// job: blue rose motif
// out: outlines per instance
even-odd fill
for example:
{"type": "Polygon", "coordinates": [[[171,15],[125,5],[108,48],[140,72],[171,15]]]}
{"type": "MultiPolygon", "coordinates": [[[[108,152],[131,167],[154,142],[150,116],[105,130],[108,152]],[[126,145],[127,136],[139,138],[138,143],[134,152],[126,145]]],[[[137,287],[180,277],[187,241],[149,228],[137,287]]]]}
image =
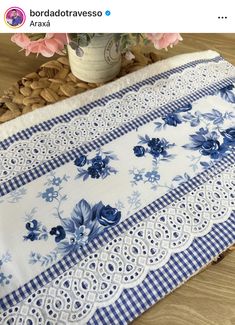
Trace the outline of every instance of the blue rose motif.
{"type": "Polygon", "coordinates": [[[90,177],[91,175],[91,178],[96,179],[100,178],[104,173],[105,169],[109,162],[108,156],[103,159],[100,155],[98,155],[92,159],[91,162],[91,166],[88,167],[87,172],[90,177]]]}
{"type": "Polygon", "coordinates": [[[209,156],[213,159],[217,159],[221,157],[226,151],[227,149],[225,145],[220,143],[217,138],[218,138],[218,134],[217,133],[213,131],[214,132],[209,133],[208,129],[200,128],[198,132],[196,132],[196,134],[190,136],[192,140],[191,144],[184,145],[183,147],[188,148],[194,150],[199,150],[200,153],[205,156],[209,156]]]}
{"type": "Polygon", "coordinates": [[[165,120],[165,124],[176,127],[177,125],[182,123],[182,122],[177,114],[173,113],[171,113],[169,114],[164,117],[163,118],[164,122],[165,120]]]}
{"type": "Polygon", "coordinates": [[[80,167],[82,167],[86,160],[86,168],[78,168],[79,173],[76,177],[76,179],[81,178],[83,178],[83,181],[87,180],[88,178],[99,179],[99,178],[103,179],[107,177],[112,174],[116,174],[117,172],[118,171],[111,166],[109,164],[111,160],[118,160],[117,156],[110,151],[106,152],[102,152],[101,150],[98,150],[96,154],[92,159],[88,159],[84,156],[82,161],[81,156],[76,163],[80,167]]]}
{"type": "Polygon", "coordinates": [[[92,166],[88,167],[87,171],[88,173],[91,177],[92,178],[96,179],[100,178],[101,170],[92,166]]]}
{"type": "Polygon", "coordinates": [[[165,156],[167,155],[166,149],[167,145],[166,141],[161,140],[158,138],[153,138],[148,142],[148,146],[150,147],[150,154],[152,154],[156,158],[160,156],[160,155],[165,156]]]}
{"type": "Polygon", "coordinates": [[[100,156],[96,156],[96,157],[92,159],[92,167],[95,169],[100,171],[101,172],[104,167],[105,169],[106,165],[107,163],[108,165],[108,160],[106,159],[102,159],[102,157],[100,156]]]}
{"type": "Polygon", "coordinates": [[[154,147],[158,146],[161,142],[159,138],[152,138],[152,139],[148,141],[148,146],[152,148],[153,147],[154,147]]]}
{"type": "Polygon", "coordinates": [[[39,230],[39,226],[38,221],[34,219],[34,220],[31,221],[26,223],[26,226],[25,226],[27,230],[32,231],[37,231],[39,230]]]}
{"type": "Polygon", "coordinates": [[[56,198],[58,197],[58,191],[54,191],[56,190],[52,187],[47,189],[46,190],[43,194],[42,192],[42,198],[46,200],[47,202],[51,202],[56,198]]]}
{"type": "Polygon", "coordinates": [[[66,237],[66,233],[63,227],[59,225],[60,226],[54,227],[50,230],[50,235],[55,235],[55,242],[59,242],[65,238],[66,237]]]}
{"type": "Polygon", "coordinates": [[[81,155],[81,156],[76,158],[74,162],[75,165],[79,167],[83,167],[86,163],[87,161],[87,159],[85,155],[81,155]]]}
{"type": "Polygon", "coordinates": [[[32,241],[36,240],[47,239],[48,235],[55,236],[54,238],[57,245],[55,250],[64,255],[70,252],[79,250],[82,246],[103,232],[106,227],[115,225],[121,220],[121,212],[109,205],[105,206],[101,201],[93,206],[91,206],[86,200],[82,199],[76,205],[73,210],[70,218],[61,218],[61,224],[51,228],[51,229],[48,233],[45,226],[41,229],[41,223],[34,219],[26,224],[26,227],[29,232],[23,239],[32,241]]]}
{"type": "Polygon", "coordinates": [[[52,229],[52,233],[56,233],[64,238],[59,238],[58,248],[61,253],[65,254],[80,249],[84,244],[93,238],[101,233],[104,229],[104,227],[116,225],[119,222],[121,217],[121,213],[117,209],[113,208],[109,205],[105,206],[101,201],[92,207],[87,201],[83,199],[77,203],[73,211],[70,219],[62,219],[62,225],[63,231],[56,226],[56,229],[52,229]],[[64,237],[64,232],[66,233],[66,236],[64,237]]]}
{"type": "Polygon", "coordinates": [[[113,208],[109,205],[105,206],[103,206],[100,211],[100,213],[98,217],[98,220],[100,224],[106,227],[107,226],[111,226],[115,225],[120,221],[121,217],[121,212],[119,211],[115,208],[113,208]]]}
{"type": "Polygon", "coordinates": [[[207,156],[209,155],[212,156],[210,157],[215,159],[219,157],[220,144],[218,140],[210,139],[203,141],[201,145],[200,152],[203,154],[201,155],[207,156]]]}
{"type": "Polygon", "coordinates": [[[143,157],[145,154],[145,148],[142,146],[135,146],[133,149],[134,153],[136,157],[143,157]]]}
{"type": "Polygon", "coordinates": [[[228,145],[233,144],[235,143],[235,127],[233,127],[226,129],[227,130],[221,132],[222,136],[223,134],[224,139],[224,143],[228,145]]]}

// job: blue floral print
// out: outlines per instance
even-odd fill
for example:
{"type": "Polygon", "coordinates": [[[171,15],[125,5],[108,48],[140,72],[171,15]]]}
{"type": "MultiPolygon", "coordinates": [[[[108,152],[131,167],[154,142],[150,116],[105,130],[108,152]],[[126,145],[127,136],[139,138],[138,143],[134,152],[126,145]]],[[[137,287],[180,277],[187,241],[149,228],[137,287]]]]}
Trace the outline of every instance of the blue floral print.
{"type": "Polygon", "coordinates": [[[11,274],[7,275],[6,274],[2,269],[3,269],[4,265],[5,264],[11,261],[11,256],[8,252],[0,256],[0,286],[3,287],[9,284],[13,276],[11,274]]]}
{"type": "Polygon", "coordinates": [[[30,231],[38,231],[39,229],[39,222],[38,224],[37,220],[33,219],[31,222],[27,222],[26,225],[26,229],[30,231]]]}
{"type": "Polygon", "coordinates": [[[20,188],[15,190],[11,192],[10,193],[10,197],[8,201],[10,203],[17,203],[27,194],[27,190],[24,188],[20,188]]]}
{"type": "Polygon", "coordinates": [[[31,222],[27,222],[26,225],[26,229],[29,231],[27,236],[24,236],[25,241],[26,240],[30,240],[33,241],[38,239],[39,235],[39,224],[37,220],[33,219],[31,222]]]}
{"type": "Polygon", "coordinates": [[[184,183],[190,180],[190,176],[186,173],[185,172],[183,176],[181,175],[177,175],[173,178],[173,182],[178,182],[176,183],[180,184],[184,183]]]}
{"type": "Polygon", "coordinates": [[[222,98],[227,101],[231,103],[235,103],[235,95],[233,91],[234,87],[234,85],[232,84],[229,85],[219,90],[219,93],[222,98]]]}
{"type": "Polygon", "coordinates": [[[201,121],[210,122],[208,123],[212,122],[217,128],[221,126],[227,120],[231,120],[235,118],[235,116],[233,112],[225,112],[223,115],[219,110],[215,109],[212,109],[211,113],[209,113],[201,114],[201,121]]]}
{"type": "MultiPolygon", "coordinates": [[[[37,212],[37,208],[33,208],[31,212],[27,214],[25,219],[26,223],[25,227],[28,232],[23,238],[27,241],[46,240],[48,239],[49,235],[54,236],[55,234],[55,240],[56,242],[60,240],[63,234],[58,234],[58,231],[61,230],[60,228],[58,229],[55,227],[48,231],[47,228],[39,222],[35,216],[37,212]]],[[[55,212],[53,215],[61,219],[61,214],[60,207],[63,201],[67,200],[67,196],[61,194],[62,186],[63,182],[67,182],[69,178],[65,174],[62,178],[60,177],[55,177],[54,173],[50,173],[47,178],[46,186],[54,185],[54,187],[49,187],[43,192],[37,195],[47,202],[51,204],[56,200],[55,212]]]]}
{"type": "MultiPolygon", "coordinates": [[[[203,113],[197,111],[192,113],[192,104],[190,103],[184,107],[180,108],[173,112],[167,114],[164,118],[159,119],[155,122],[155,126],[156,126],[155,130],[158,131],[169,126],[177,127],[180,123],[189,123],[193,127],[197,126],[204,121],[206,123],[211,121],[214,125],[218,126],[223,124],[225,120],[230,120],[235,118],[234,112],[226,112],[223,114],[219,109],[213,108],[211,112],[203,113]]],[[[215,95],[218,94],[226,101],[230,103],[235,103],[234,85],[232,84],[220,89],[215,95]]]]}
{"type": "Polygon", "coordinates": [[[74,162],[74,164],[78,167],[82,167],[86,164],[87,160],[86,156],[82,155],[81,156],[76,158],[74,162]]]}
{"type": "Polygon", "coordinates": [[[157,171],[149,171],[151,172],[147,172],[145,175],[146,178],[148,182],[153,183],[158,182],[160,180],[160,176],[157,171]]]}
{"type": "Polygon", "coordinates": [[[75,166],[79,167],[78,168],[78,174],[76,177],[76,179],[82,178],[85,182],[89,177],[93,179],[99,179],[99,178],[103,179],[112,174],[116,174],[117,170],[110,166],[111,161],[113,160],[117,160],[117,157],[111,151],[105,152],[100,151],[102,150],[98,150],[96,154],[93,158],[89,159],[86,156],[82,155],[76,158],[74,162],[75,166]],[[81,167],[86,167],[87,168],[83,168],[81,167]]]}
{"type": "MultiPolygon", "coordinates": [[[[154,129],[159,131],[163,126],[164,128],[168,125],[178,126],[178,124],[185,123],[189,123],[191,127],[197,127],[200,123],[204,122],[205,123],[212,122],[214,126],[215,125],[218,126],[223,124],[225,120],[230,120],[234,118],[235,116],[233,112],[225,112],[224,114],[217,109],[213,108],[210,112],[206,113],[202,113],[198,111],[194,112],[189,111],[185,113],[187,114],[181,115],[177,115],[178,122],[175,121],[174,125],[169,123],[162,124],[161,122],[155,122],[156,128],[154,129]]],[[[173,116],[176,114],[174,113],[170,114],[169,115],[169,116],[173,116]]]]}
{"type": "Polygon", "coordinates": [[[65,254],[71,251],[77,250],[89,240],[90,240],[101,233],[108,227],[116,225],[120,221],[121,217],[121,212],[114,208],[109,205],[104,205],[101,201],[93,206],[90,205],[86,200],[82,199],[82,200],[78,202],[74,209],[72,213],[71,218],[61,220],[61,225],[63,228],[65,233],[65,237],[60,241],[57,248],[59,252],[65,254]]]}
{"type": "Polygon", "coordinates": [[[211,159],[218,159],[222,157],[226,154],[231,150],[233,146],[234,136],[235,133],[234,128],[229,128],[223,131],[221,131],[221,136],[222,134],[223,138],[221,141],[219,138],[220,134],[219,133],[214,131],[210,132],[209,131],[209,130],[204,128],[200,128],[198,132],[197,132],[193,135],[190,136],[192,141],[190,144],[186,144],[184,147],[188,149],[195,150],[199,150],[200,154],[204,156],[210,156],[211,159]]]}
{"type": "Polygon", "coordinates": [[[138,171],[133,171],[133,181],[136,183],[140,181],[143,181],[144,179],[144,172],[139,171],[137,170],[138,171]]]}
{"type": "Polygon", "coordinates": [[[224,144],[225,143],[220,143],[218,139],[219,137],[218,133],[214,131],[210,132],[207,128],[200,128],[195,134],[191,135],[190,136],[192,142],[183,146],[185,148],[193,150],[197,150],[204,156],[210,156],[211,159],[216,159],[221,158],[224,154],[226,152],[227,148],[224,144]]]}
{"type": "Polygon", "coordinates": [[[61,182],[62,184],[62,179],[59,177],[53,177],[52,181],[52,185],[56,186],[60,186],[61,182]]]}
{"type": "Polygon", "coordinates": [[[34,264],[38,263],[42,266],[49,266],[47,265],[51,264],[57,260],[58,256],[58,252],[55,250],[54,250],[49,253],[50,254],[44,255],[43,255],[39,253],[35,252],[31,252],[29,256],[29,264],[34,264]]]}
{"type": "Polygon", "coordinates": [[[106,227],[106,226],[110,226],[114,225],[118,222],[120,221],[121,216],[121,212],[114,208],[113,208],[109,205],[105,206],[103,206],[100,211],[100,213],[98,216],[98,220],[100,224],[106,227]]]}
{"type": "Polygon", "coordinates": [[[139,169],[133,168],[133,169],[129,171],[129,173],[132,177],[132,181],[131,182],[133,186],[138,184],[143,183],[143,184],[148,183],[151,185],[151,189],[156,191],[158,183],[160,179],[160,175],[157,170],[157,169],[149,171],[146,171],[146,169],[139,169]]]}
{"type": "MultiPolygon", "coordinates": [[[[6,198],[6,202],[16,204],[14,203],[18,203],[27,193],[27,190],[23,187],[21,188],[19,188],[9,193],[7,197],[6,198]]],[[[0,200],[0,204],[4,202],[4,198],[3,200],[0,200]]]]}
{"type": "Polygon", "coordinates": [[[63,218],[63,213],[60,209],[60,205],[64,197],[60,192],[62,188],[58,188],[58,197],[55,216],[60,220],[60,225],[57,224],[48,231],[44,225],[43,227],[40,221],[36,220],[35,215],[37,211],[34,209],[27,217],[27,222],[25,227],[28,231],[28,235],[23,238],[31,241],[52,238],[57,245],[55,249],[47,255],[43,256],[39,253],[31,252],[30,257],[30,264],[39,263],[42,265],[47,265],[55,261],[59,255],[64,255],[72,251],[75,251],[79,249],[90,240],[104,231],[108,227],[116,225],[121,220],[121,212],[116,208],[109,205],[106,205],[100,202],[92,206],[84,199],[80,200],[76,205],[73,210],[70,218],[63,218]]]}
{"type": "Polygon", "coordinates": [[[232,128],[229,128],[223,131],[221,131],[222,136],[223,134],[224,140],[224,144],[227,146],[234,146],[235,144],[235,127],[230,127],[232,128]]]}
{"type": "Polygon", "coordinates": [[[145,154],[145,148],[142,146],[135,146],[133,149],[135,156],[140,157],[144,156],[145,154]]]}
{"type": "Polygon", "coordinates": [[[51,236],[55,235],[55,242],[59,242],[65,238],[66,236],[66,235],[65,231],[63,227],[59,225],[60,226],[54,227],[50,230],[50,235],[53,235],[51,236]]]}
{"type": "MultiPolygon", "coordinates": [[[[30,263],[38,263],[44,266],[54,262],[61,256],[78,250],[84,245],[108,228],[114,226],[120,222],[122,216],[130,215],[141,207],[141,196],[144,186],[151,188],[155,192],[162,187],[171,190],[180,184],[188,181],[192,176],[191,169],[202,168],[209,168],[216,161],[233,150],[235,141],[235,127],[230,124],[235,115],[232,111],[233,105],[227,105],[226,112],[219,107],[220,100],[215,101],[218,106],[212,107],[210,101],[207,110],[204,101],[202,108],[199,101],[193,106],[189,104],[156,120],[155,123],[156,129],[147,134],[143,133],[136,142],[132,143],[129,152],[125,152],[126,157],[134,158],[135,165],[131,165],[129,172],[132,187],[125,198],[121,197],[117,203],[103,202],[96,199],[94,203],[81,197],[77,200],[73,210],[64,212],[62,208],[64,201],[68,200],[67,196],[62,194],[64,182],[68,180],[67,176],[59,177],[55,174],[51,174],[45,187],[39,197],[54,209],[53,216],[57,219],[46,228],[40,221],[40,216],[35,214],[25,222],[25,240],[34,247],[33,242],[37,240],[47,240],[53,244],[52,251],[44,255],[33,251],[30,255],[30,263]],[[160,174],[166,171],[165,166],[167,161],[172,161],[175,157],[174,143],[169,136],[182,127],[184,123],[188,124],[187,131],[190,125],[192,131],[187,139],[177,137],[181,147],[179,151],[183,156],[182,160],[186,167],[181,176],[170,173],[167,179],[160,174]],[[142,162],[146,159],[148,160],[143,169],[142,162]],[[196,111],[193,107],[199,107],[201,111],[196,111]],[[159,130],[163,130],[163,135],[159,134],[159,130]],[[186,161],[187,157],[191,162],[186,161]],[[141,191],[131,191],[136,189],[141,191]],[[164,130],[170,131],[164,133],[164,130]]],[[[93,183],[101,181],[107,177],[118,173],[117,166],[117,157],[113,151],[104,151],[100,149],[88,155],[79,154],[73,162],[73,170],[76,179],[93,183]]],[[[234,103],[234,91],[233,86],[228,86],[220,90],[220,96],[229,102],[234,103]]],[[[178,156],[177,164],[182,157],[178,156]]]]}
{"type": "Polygon", "coordinates": [[[137,158],[151,156],[152,158],[152,169],[150,170],[133,168],[132,170],[129,170],[129,174],[133,177],[131,181],[132,185],[136,185],[140,183],[147,183],[151,184],[151,189],[156,190],[158,186],[158,183],[160,179],[160,175],[158,171],[159,163],[162,161],[169,161],[175,157],[175,155],[169,153],[168,150],[176,144],[169,143],[165,138],[159,139],[161,138],[151,138],[147,135],[143,136],[139,136],[140,141],[138,145],[133,148],[133,153],[137,158]]]}
{"type": "Polygon", "coordinates": [[[170,113],[163,118],[163,119],[165,122],[165,124],[176,127],[177,125],[182,123],[182,121],[179,116],[180,115],[178,115],[175,113],[170,113]]]}
{"type": "Polygon", "coordinates": [[[163,127],[164,129],[167,125],[175,127],[182,123],[184,119],[183,120],[183,116],[184,115],[180,114],[191,110],[192,109],[192,105],[189,103],[183,107],[179,108],[179,109],[172,113],[169,113],[164,117],[162,119],[164,123],[158,122],[155,123],[156,127],[158,130],[162,128],[163,127]]]}
{"type": "Polygon", "coordinates": [[[138,191],[133,191],[127,198],[127,203],[129,204],[124,203],[123,202],[119,200],[115,205],[116,209],[121,210],[123,210],[120,212],[124,212],[126,215],[130,215],[132,214],[136,211],[141,207],[141,193],[138,191]]]}
{"type": "Polygon", "coordinates": [[[150,149],[150,154],[157,158],[158,157],[161,155],[164,157],[168,155],[167,154],[166,148],[168,147],[166,142],[165,139],[160,140],[159,138],[153,138],[148,142],[148,146],[150,149]]]}
{"type": "Polygon", "coordinates": [[[224,123],[224,120],[226,116],[223,116],[223,115],[220,111],[216,109],[212,109],[212,111],[208,113],[202,114],[201,117],[202,117],[208,121],[210,121],[215,125],[219,125],[224,123]]]}
{"type": "Polygon", "coordinates": [[[50,187],[49,189],[48,187],[44,193],[42,193],[42,198],[46,200],[47,202],[51,202],[56,198],[58,197],[58,191],[55,190],[54,187],[50,187]]]}
{"type": "Polygon", "coordinates": [[[28,231],[27,235],[25,237],[24,235],[24,240],[28,240],[32,241],[39,240],[46,240],[48,236],[47,229],[47,228],[40,223],[40,222],[35,219],[32,220],[27,222],[25,226],[25,227],[28,231]]]}
{"type": "Polygon", "coordinates": [[[62,177],[56,177],[54,173],[52,171],[47,177],[47,182],[43,185],[47,186],[46,190],[44,192],[40,192],[37,197],[42,197],[45,201],[51,204],[52,204],[55,200],[57,205],[55,208],[56,212],[53,215],[57,217],[60,217],[60,212],[61,214],[60,207],[62,203],[62,202],[67,200],[67,196],[66,195],[62,195],[61,192],[63,188],[63,184],[64,182],[68,182],[69,178],[69,176],[65,175],[62,177]],[[55,186],[50,186],[53,185],[55,186]]]}
{"type": "Polygon", "coordinates": [[[67,182],[68,181],[70,177],[66,175],[65,175],[62,177],[56,177],[54,172],[50,172],[52,173],[49,173],[47,177],[47,181],[44,185],[48,187],[51,186],[60,187],[63,182],[67,182]]]}
{"type": "Polygon", "coordinates": [[[143,136],[139,136],[140,142],[139,140],[139,144],[147,145],[146,147],[140,146],[139,145],[134,147],[133,150],[134,154],[138,157],[142,157],[147,154],[148,154],[152,155],[154,159],[161,158],[173,158],[171,157],[173,156],[168,154],[167,149],[168,149],[174,146],[176,144],[171,144],[165,139],[154,138],[150,139],[151,138],[147,135],[143,136]],[[145,152],[144,153],[144,154],[141,153],[145,152]]]}

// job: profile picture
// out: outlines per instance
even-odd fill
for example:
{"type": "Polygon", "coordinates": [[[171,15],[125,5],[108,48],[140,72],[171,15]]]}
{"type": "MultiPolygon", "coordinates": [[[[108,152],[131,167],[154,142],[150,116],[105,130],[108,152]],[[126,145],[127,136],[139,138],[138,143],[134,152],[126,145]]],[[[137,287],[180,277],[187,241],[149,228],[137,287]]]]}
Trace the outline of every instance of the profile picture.
{"type": "Polygon", "coordinates": [[[22,26],[24,24],[26,17],[25,13],[21,8],[17,7],[12,7],[8,9],[7,9],[5,13],[5,21],[8,26],[12,28],[18,28],[22,26]]]}

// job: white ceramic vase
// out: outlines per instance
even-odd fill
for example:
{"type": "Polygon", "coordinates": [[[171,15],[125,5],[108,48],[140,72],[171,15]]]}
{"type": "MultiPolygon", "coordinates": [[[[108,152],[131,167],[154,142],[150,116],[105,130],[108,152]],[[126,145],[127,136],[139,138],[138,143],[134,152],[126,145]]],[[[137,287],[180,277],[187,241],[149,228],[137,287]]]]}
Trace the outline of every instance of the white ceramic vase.
{"type": "Polygon", "coordinates": [[[119,73],[121,65],[121,59],[120,46],[116,41],[113,34],[96,34],[92,39],[90,43],[87,47],[83,47],[82,49],[84,53],[82,57],[77,56],[75,51],[68,45],[68,54],[72,73],[79,79],[87,82],[96,83],[100,83],[108,81],[113,79],[119,73]]]}

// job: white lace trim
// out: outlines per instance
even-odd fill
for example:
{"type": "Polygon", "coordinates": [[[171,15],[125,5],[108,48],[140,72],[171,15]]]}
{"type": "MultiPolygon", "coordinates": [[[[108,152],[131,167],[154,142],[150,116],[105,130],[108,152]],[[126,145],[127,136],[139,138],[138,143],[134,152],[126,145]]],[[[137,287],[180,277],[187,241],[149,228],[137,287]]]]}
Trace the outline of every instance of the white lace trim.
{"type": "Polygon", "coordinates": [[[119,91],[124,88],[146,79],[154,75],[162,73],[197,60],[208,60],[213,59],[219,56],[219,53],[209,50],[207,51],[197,52],[185,54],[181,54],[164,60],[159,61],[140,70],[127,75],[105,85],[62,101],[39,109],[30,113],[21,116],[15,119],[1,125],[0,130],[0,141],[9,137],[20,131],[48,120],[63,114],[65,114],[77,107],[81,107],[103,97],[119,91]]]}
{"type": "Polygon", "coordinates": [[[202,88],[209,86],[218,81],[218,75],[220,80],[235,76],[235,70],[227,61],[220,61],[217,63],[213,62],[199,65],[193,68],[189,68],[179,73],[170,76],[169,78],[156,81],[154,85],[143,86],[138,92],[130,92],[124,95],[122,99],[116,99],[109,102],[103,107],[97,107],[93,109],[86,116],[79,116],[67,123],[60,123],[47,132],[38,132],[29,139],[22,141],[18,141],[13,144],[6,150],[0,150],[0,183],[11,179],[16,176],[34,168],[41,164],[77,147],[83,143],[91,141],[96,139],[105,133],[109,132],[141,115],[143,115],[161,106],[181,98],[202,88]]]}
{"type": "Polygon", "coordinates": [[[92,316],[97,308],[108,306],[116,301],[125,288],[133,288],[142,282],[150,270],[155,270],[166,264],[173,253],[179,252],[188,249],[194,238],[206,235],[211,229],[213,224],[220,223],[228,219],[235,204],[232,194],[232,190],[235,179],[235,170],[230,168],[180,199],[162,210],[152,215],[106,245],[93,254],[81,261],[75,266],[52,282],[0,316],[0,323],[4,324],[11,318],[16,325],[30,319],[34,325],[45,325],[47,320],[54,324],[66,325],[73,324],[85,324],[92,316]]]}

